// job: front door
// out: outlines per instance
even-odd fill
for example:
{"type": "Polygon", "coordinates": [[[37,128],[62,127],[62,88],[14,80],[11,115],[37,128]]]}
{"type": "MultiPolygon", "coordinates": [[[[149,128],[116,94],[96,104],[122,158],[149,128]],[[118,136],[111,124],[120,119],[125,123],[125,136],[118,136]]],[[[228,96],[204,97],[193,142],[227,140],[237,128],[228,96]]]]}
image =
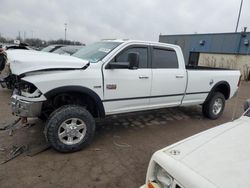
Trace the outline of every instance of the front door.
{"type": "Polygon", "coordinates": [[[112,62],[128,62],[128,53],[134,52],[139,54],[139,65],[138,69],[108,69],[105,67],[103,68],[104,84],[104,105],[106,114],[110,114],[128,112],[140,110],[144,108],[149,105],[149,100],[152,76],[151,69],[148,68],[148,61],[149,63],[148,52],[149,50],[147,46],[136,46],[134,45],[126,48],[113,58],[112,62]]]}

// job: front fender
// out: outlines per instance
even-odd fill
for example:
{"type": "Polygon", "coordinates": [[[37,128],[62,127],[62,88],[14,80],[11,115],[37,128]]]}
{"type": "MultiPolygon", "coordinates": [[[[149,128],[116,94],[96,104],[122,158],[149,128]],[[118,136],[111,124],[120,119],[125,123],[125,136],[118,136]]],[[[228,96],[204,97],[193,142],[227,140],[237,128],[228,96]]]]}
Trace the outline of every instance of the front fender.
{"type": "Polygon", "coordinates": [[[81,86],[74,85],[70,86],[66,86],[55,88],[45,93],[44,96],[48,99],[53,97],[61,93],[67,93],[74,92],[81,93],[87,95],[93,99],[98,108],[100,115],[101,118],[105,117],[105,112],[103,104],[101,99],[98,95],[97,93],[96,93],[92,90],[88,88],[81,86]]]}

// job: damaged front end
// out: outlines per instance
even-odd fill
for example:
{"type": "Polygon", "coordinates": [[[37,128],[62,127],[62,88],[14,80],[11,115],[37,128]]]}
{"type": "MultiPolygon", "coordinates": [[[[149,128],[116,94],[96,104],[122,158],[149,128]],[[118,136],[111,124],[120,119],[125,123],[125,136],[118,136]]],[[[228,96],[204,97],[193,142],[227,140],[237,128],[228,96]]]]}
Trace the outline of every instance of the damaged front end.
{"type": "Polygon", "coordinates": [[[33,84],[23,80],[21,79],[26,75],[16,75],[12,74],[10,67],[10,62],[8,61],[6,51],[0,50],[0,84],[2,88],[7,88],[13,90],[13,94],[11,98],[11,106],[13,114],[18,116],[22,118],[32,117],[36,117],[40,115],[42,107],[42,104],[46,99],[38,89],[33,84]]]}
{"type": "Polygon", "coordinates": [[[3,69],[4,71],[5,66],[7,62],[7,55],[5,51],[1,48],[0,49],[0,73],[3,69]]]}
{"type": "Polygon", "coordinates": [[[12,90],[14,90],[15,86],[16,83],[18,78],[14,75],[10,74],[6,77],[0,78],[0,84],[2,88],[6,88],[12,90]]]}
{"type": "Polygon", "coordinates": [[[31,50],[8,50],[2,53],[2,59],[0,63],[1,68],[0,71],[0,75],[3,79],[1,83],[3,86],[13,90],[12,100],[11,105],[13,114],[14,114],[20,117],[40,117],[43,105],[43,104],[47,99],[40,90],[39,83],[42,82],[42,79],[46,79],[46,72],[51,73],[51,71],[81,70],[85,69],[89,66],[89,62],[85,60],[80,59],[76,57],[68,56],[64,56],[56,54],[42,52],[31,50]],[[40,79],[36,80],[39,75],[40,79]]]}
{"type": "Polygon", "coordinates": [[[47,100],[46,99],[42,94],[39,89],[36,88],[33,84],[26,81],[20,80],[15,84],[15,90],[14,88],[13,94],[11,98],[11,106],[13,114],[18,116],[21,117],[36,117],[40,116],[43,102],[47,100]]]}
{"type": "Polygon", "coordinates": [[[6,51],[5,51],[2,49],[0,49],[0,86],[3,88],[7,88],[11,90],[14,90],[15,86],[16,81],[17,83],[18,77],[12,74],[11,71],[10,66],[10,62],[8,62],[7,55],[6,51]]]}
{"type": "Polygon", "coordinates": [[[14,89],[12,88],[14,88],[14,84],[15,82],[12,73],[11,75],[10,67],[10,63],[8,63],[7,59],[7,55],[5,51],[4,50],[0,48],[0,84],[2,88],[14,89]]]}

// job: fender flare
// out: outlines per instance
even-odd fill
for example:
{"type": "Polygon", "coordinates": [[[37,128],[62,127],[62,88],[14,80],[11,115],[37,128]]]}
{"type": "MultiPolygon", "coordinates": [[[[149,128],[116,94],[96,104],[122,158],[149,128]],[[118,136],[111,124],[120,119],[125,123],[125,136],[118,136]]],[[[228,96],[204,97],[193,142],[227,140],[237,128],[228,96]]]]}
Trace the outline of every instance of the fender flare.
{"type": "Polygon", "coordinates": [[[45,93],[44,96],[49,99],[50,98],[56,96],[58,94],[68,92],[75,92],[85,94],[91,97],[94,101],[97,106],[99,113],[100,117],[103,118],[105,117],[105,110],[101,99],[97,93],[90,89],[82,86],[77,86],[74,85],[70,86],[64,86],[56,88],[53,89],[45,93]]]}
{"type": "Polygon", "coordinates": [[[217,83],[216,83],[210,91],[207,97],[208,98],[206,98],[204,103],[208,101],[212,96],[214,92],[215,92],[219,85],[226,85],[228,88],[229,89],[228,93],[229,91],[228,96],[229,96],[228,99],[230,96],[230,91],[231,89],[229,83],[226,81],[221,81],[217,83]]]}

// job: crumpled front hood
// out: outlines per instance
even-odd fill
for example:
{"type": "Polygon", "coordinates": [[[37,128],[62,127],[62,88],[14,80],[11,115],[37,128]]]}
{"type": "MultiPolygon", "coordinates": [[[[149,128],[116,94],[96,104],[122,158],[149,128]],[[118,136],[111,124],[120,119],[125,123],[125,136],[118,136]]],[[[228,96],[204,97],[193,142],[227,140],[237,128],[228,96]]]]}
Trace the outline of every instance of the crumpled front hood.
{"type": "Polygon", "coordinates": [[[75,69],[82,68],[88,64],[88,61],[83,60],[72,56],[67,56],[51,53],[43,52],[32,50],[8,50],[7,53],[8,62],[10,63],[10,67],[12,74],[19,75],[24,73],[43,70],[56,69],[75,69]]]}

